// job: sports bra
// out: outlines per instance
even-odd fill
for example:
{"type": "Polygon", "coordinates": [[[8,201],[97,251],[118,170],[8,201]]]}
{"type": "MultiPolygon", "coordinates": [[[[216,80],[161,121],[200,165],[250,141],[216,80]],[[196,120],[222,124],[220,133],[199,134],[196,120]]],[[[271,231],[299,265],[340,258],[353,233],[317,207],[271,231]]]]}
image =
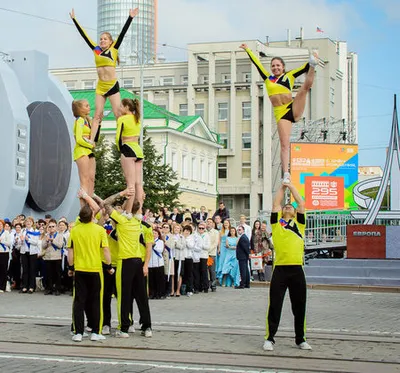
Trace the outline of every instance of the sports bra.
{"type": "Polygon", "coordinates": [[[107,50],[104,50],[91,39],[75,18],[72,19],[79,32],[85,41],[92,50],[94,54],[96,67],[109,66],[116,67],[117,62],[118,58],[118,50],[129,27],[133,19],[133,18],[129,16],[120,34],[107,50]]]}

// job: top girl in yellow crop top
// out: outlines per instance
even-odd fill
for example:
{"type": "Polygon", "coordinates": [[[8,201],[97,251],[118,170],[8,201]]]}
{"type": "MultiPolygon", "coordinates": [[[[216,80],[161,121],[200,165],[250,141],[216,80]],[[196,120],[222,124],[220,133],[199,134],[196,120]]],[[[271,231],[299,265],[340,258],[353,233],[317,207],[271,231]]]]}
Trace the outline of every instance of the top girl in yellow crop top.
{"type": "Polygon", "coordinates": [[[116,144],[119,151],[122,145],[122,137],[136,137],[140,136],[141,128],[140,122],[141,121],[137,122],[134,115],[130,114],[126,114],[118,118],[117,122],[116,139],[116,144]]]}
{"type": "Polygon", "coordinates": [[[104,50],[91,39],[80,25],[74,16],[73,21],[79,32],[85,41],[88,45],[94,52],[96,68],[97,67],[107,66],[116,67],[117,62],[118,58],[118,50],[129,27],[134,17],[129,16],[119,36],[111,45],[107,50],[104,50]]]}
{"type": "Polygon", "coordinates": [[[270,74],[264,67],[259,60],[249,48],[246,48],[245,50],[256,67],[265,82],[268,94],[268,96],[291,93],[293,89],[295,79],[304,73],[308,72],[310,65],[308,62],[296,69],[291,70],[285,73],[278,77],[270,74]]]}

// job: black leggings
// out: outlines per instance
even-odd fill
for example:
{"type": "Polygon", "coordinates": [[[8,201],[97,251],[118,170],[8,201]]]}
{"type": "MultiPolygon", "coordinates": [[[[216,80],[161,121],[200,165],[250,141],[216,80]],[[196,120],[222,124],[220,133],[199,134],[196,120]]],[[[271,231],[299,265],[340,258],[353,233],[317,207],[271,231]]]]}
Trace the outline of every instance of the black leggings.
{"type": "Polygon", "coordinates": [[[267,314],[267,325],[266,338],[274,343],[274,337],[278,329],[284,299],[287,288],[288,289],[291,303],[292,312],[294,316],[295,332],[295,341],[297,345],[305,341],[305,332],[304,328],[305,324],[306,304],[306,282],[304,272],[302,266],[298,265],[289,266],[276,266],[274,269],[270,285],[270,293],[269,306],[267,314]]]}
{"type": "Polygon", "coordinates": [[[37,260],[37,256],[36,254],[32,255],[29,254],[31,253],[26,253],[21,255],[21,260],[23,272],[22,277],[22,288],[27,289],[35,289],[36,287],[36,276],[37,260]]]}

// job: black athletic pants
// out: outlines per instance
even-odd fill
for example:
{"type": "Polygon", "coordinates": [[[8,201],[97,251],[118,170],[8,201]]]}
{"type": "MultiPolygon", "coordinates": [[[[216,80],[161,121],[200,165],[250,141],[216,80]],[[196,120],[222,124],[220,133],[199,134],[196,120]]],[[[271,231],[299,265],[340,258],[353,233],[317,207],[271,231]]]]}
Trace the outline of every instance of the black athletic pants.
{"type": "Polygon", "coordinates": [[[159,299],[165,296],[165,290],[166,284],[164,272],[164,266],[159,266],[161,267],[157,267],[149,268],[149,294],[150,298],[155,299],[159,299]]]}
{"type": "MultiPolygon", "coordinates": [[[[115,272],[111,276],[107,270],[103,269],[104,284],[103,297],[103,325],[111,327],[111,306],[112,294],[117,295],[116,288],[116,277],[115,272]]],[[[115,267],[114,268],[115,271],[115,267]]]]}
{"type": "MultiPolygon", "coordinates": [[[[1,253],[0,251],[0,290],[1,290],[5,291],[6,287],[7,279],[7,273],[9,257],[9,252],[5,252],[1,253]]],[[[1,246],[0,249],[1,250],[2,250],[1,246]]]]}
{"type": "Polygon", "coordinates": [[[88,324],[92,329],[92,333],[99,334],[102,328],[102,274],[95,272],[86,272],[76,271],[74,279],[74,289],[73,312],[73,325],[75,334],[83,334],[84,330],[84,313],[86,312],[88,324]]]}
{"type": "Polygon", "coordinates": [[[200,280],[200,262],[194,262],[193,265],[193,275],[194,291],[197,292],[201,291],[202,290],[200,280]]]}
{"type": "MultiPolygon", "coordinates": [[[[132,324],[132,315],[133,301],[136,300],[140,316],[141,329],[144,330],[151,327],[151,319],[146,288],[145,278],[143,272],[143,263],[141,258],[127,258],[129,259],[118,260],[117,266],[116,279],[117,296],[120,320],[119,321],[121,331],[127,333],[130,325],[132,324]]],[[[165,267],[159,267],[163,269],[165,267]]]]}
{"type": "Polygon", "coordinates": [[[15,289],[20,289],[21,281],[21,255],[19,250],[15,249],[12,252],[12,258],[10,266],[11,278],[15,285],[15,289]]]}
{"type": "Polygon", "coordinates": [[[37,258],[37,254],[31,255],[29,254],[31,253],[26,253],[21,255],[22,271],[23,269],[22,280],[22,288],[29,289],[35,289],[36,287],[36,278],[37,258]]]}
{"type": "Polygon", "coordinates": [[[285,265],[283,266],[276,266],[274,268],[270,285],[270,293],[269,306],[267,314],[267,325],[266,338],[274,343],[274,337],[278,329],[285,293],[288,288],[291,304],[292,312],[294,316],[295,332],[295,341],[297,345],[305,341],[305,329],[306,299],[306,282],[304,272],[302,266],[298,265],[285,265]]]}
{"type": "Polygon", "coordinates": [[[53,291],[53,287],[55,287],[55,291],[60,291],[61,289],[61,259],[59,260],[45,260],[46,274],[46,290],[51,291],[53,291]]]}

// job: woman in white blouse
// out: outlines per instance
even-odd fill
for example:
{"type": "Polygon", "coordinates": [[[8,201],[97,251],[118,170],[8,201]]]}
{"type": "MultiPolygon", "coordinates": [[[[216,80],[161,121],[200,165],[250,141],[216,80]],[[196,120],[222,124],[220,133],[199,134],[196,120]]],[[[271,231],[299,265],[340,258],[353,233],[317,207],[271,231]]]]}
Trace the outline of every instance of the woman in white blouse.
{"type": "Polygon", "coordinates": [[[4,229],[4,221],[0,219],[0,293],[4,293],[6,289],[8,267],[12,242],[12,237],[9,231],[4,229]]]}
{"type": "Polygon", "coordinates": [[[37,260],[40,249],[38,246],[38,242],[40,237],[40,232],[34,228],[34,221],[33,217],[28,216],[25,221],[25,227],[22,232],[21,259],[23,273],[22,274],[22,286],[21,293],[27,293],[31,294],[34,292],[36,284],[36,274],[37,260]]]}

